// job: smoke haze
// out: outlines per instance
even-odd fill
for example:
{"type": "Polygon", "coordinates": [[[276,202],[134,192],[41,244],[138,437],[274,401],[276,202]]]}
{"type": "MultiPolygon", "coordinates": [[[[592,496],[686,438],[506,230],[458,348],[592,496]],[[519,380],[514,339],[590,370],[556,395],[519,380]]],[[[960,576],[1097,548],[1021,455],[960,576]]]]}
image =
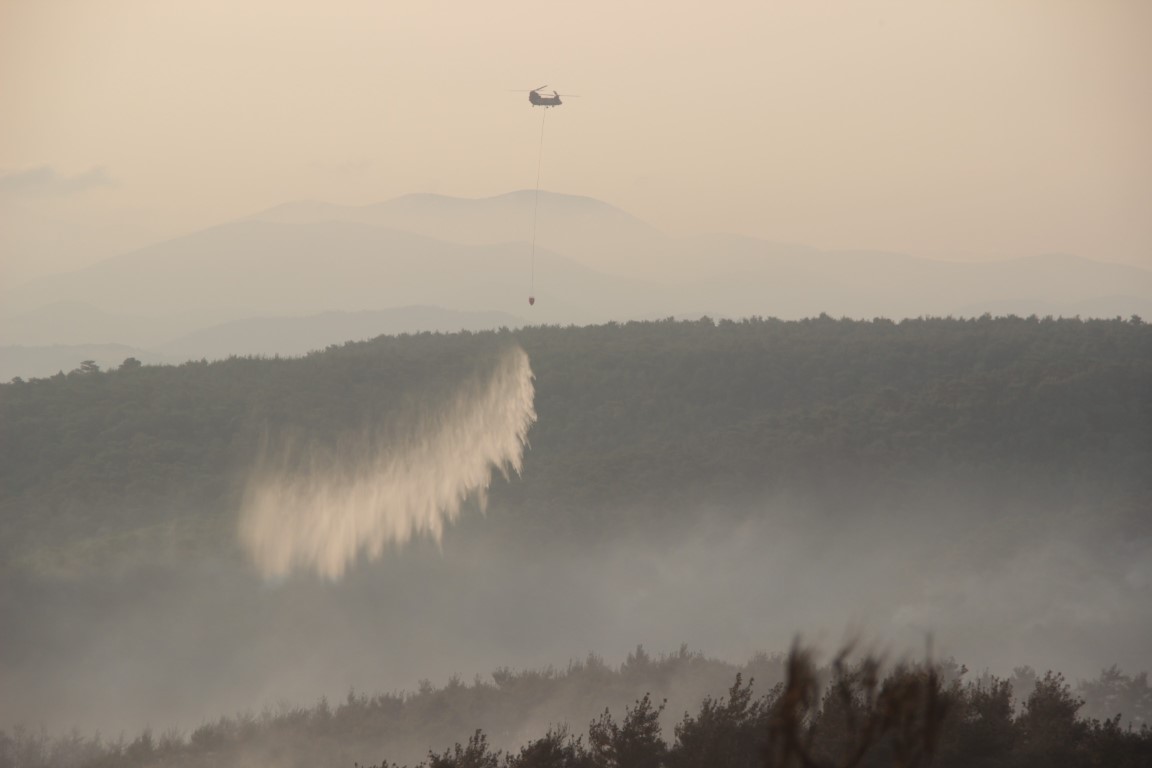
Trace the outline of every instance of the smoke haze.
{"type": "Polygon", "coordinates": [[[519,348],[507,351],[487,379],[465,383],[448,405],[433,412],[422,412],[409,428],[397,430],[392,435],[365,433],[334,448],[324,448],[301,437],[285,438],[267,444],[241,512],[240,537],[245,549],[266,578],[286,577],[294,569],[310,570],[329,579],[339,579],[360,554],[378,560],[388,545],[403,545],[418,535],[429,535],[439,544],[446,524],[457,520],[464,502],[474,495],[484,507],[492,471],[520,473],[528,430],[535,421],[533,377],[526,352],[519,348]]]}
{"type": "MultiPolygon", "coordinates": [[[[654,654],[685,646],[733,664],[801,641],[832,655],[848,636],[895,658],[933,652],[999,676],[1025,664],[1085,681],[1113,663],[1130,674],[1152,666],[1152,324],[1152,181],[1152,4],[1143,0],[796,3],[607,2],[383,3],[365,0],[0,2],[0,678],[0,768],[14,727],[130,736],[149,728],[192,733],[228,714],[392,691],[568,664],[594,654],[617,665],[639,644],[654,654]],[[567,97],[547,112],[528,104],[532,86],[567,97]]],[[[521,730],[491,734],[504,746],[537,736],[564,713],[574,726],[631,698],[589,688],[591,709],[538,706],[521,730]]],[[[471,715],[452,712],[452,729],[389,757],[415,761],[472,731],[471,715]]],[[[718,690],[711,679],[670,697],[677,709],[718,690]]],[[[384,758],[384,753],[332,754],[333,766],[384,758]]]]}

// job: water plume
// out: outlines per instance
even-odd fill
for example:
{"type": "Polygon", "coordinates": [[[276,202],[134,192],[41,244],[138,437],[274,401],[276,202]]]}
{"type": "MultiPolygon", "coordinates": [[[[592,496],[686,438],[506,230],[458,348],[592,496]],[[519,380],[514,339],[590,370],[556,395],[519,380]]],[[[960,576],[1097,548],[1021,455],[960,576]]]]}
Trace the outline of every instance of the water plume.
{"type": "Polygon", "coordinates": [[[333,447],[323,447],[303,436],[268,438],[246,493],[240,517],[239,540],[265,578],[282,578],[296,570],[310,570],[327,579],[339,579],[360,555],[377,560],[389,546],[401,546],[420,534],[441,540],[445,526],[456,520],[466,499],[475,497],[484,508],[493,472],[520,474],[528,430],[535,421],[533,376],[527,354],[519,346],[504,352],[491,371],[468,382],[440,406],[418,408],[401,429],[370,429],[333,447]]]}

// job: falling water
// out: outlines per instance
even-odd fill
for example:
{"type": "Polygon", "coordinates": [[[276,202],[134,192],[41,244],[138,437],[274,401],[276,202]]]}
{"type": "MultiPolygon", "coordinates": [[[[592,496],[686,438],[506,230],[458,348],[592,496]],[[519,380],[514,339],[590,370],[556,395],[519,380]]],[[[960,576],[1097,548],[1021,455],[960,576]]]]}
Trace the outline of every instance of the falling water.
{"type": "Polygon", "coordinates": [[[466,500],[475,496],[483,507],[494,472],[520,474],[529,429],[535,421],[533,376],[527,354],[519,347],[506,351],[491,373],[464,384],[444,406],[415,416],[402,437],[371,430],[344,442],[339,449],[323,449],[305,438],[268,440],[248,487],[240,517],[239,537],[243,546],[265,578],[281,578],[296,570],[310,571],[329,579],[339,579],[360,555],[377,560],[389,546],[401,546],[421,534],[440,541],[446,525],[457,519],[466,500]]]}

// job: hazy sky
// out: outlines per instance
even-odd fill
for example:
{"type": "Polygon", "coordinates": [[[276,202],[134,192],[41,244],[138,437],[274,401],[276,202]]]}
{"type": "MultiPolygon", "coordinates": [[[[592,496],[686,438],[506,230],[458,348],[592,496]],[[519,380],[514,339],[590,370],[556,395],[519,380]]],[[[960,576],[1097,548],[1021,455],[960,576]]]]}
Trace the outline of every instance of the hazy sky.
{"type": "Polygon", "coordinates": [[[533,186],[541,115],[518,90],[545,84],[580,96],[548,114],[542,186],[550,190],[596,196],[675,233],[720,229],[817,246],[891,249],[942,258],[989,259],[1056,250],[1152,267],[1152,7],[1142,0],[919,0],[712,2],[613,0],[468,2],[360,0],[0,0],[0,279],[16,282],[302,197],[365,204],[416,191],[481,197],[533,186]]]}

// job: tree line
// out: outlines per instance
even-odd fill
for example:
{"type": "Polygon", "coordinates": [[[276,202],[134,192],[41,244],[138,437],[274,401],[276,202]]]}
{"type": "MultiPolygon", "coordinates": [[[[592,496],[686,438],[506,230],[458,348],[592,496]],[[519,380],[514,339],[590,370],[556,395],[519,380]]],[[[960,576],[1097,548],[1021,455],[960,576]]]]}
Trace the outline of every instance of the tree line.
{"type": "Polygon", "coordinates": [[[75,734],[55,738],[23,730],[0,734],[0,768],[223,766],[251,765],[416,768],[704,768],[904,766],[1039,768],[1141,768],[1152,762],[1152,693],[1145,675],[1130,677],[1113,668],[1074,688],[1058,673],[1019,669],[1008,679],[985,673],[974,677],[954,661],[884,664],[874,657],[854,658],[845,652],[821,666],[801,647],[788,654],[761,655],[738,667],[685,650],[655,658],[639,648],[615,669],[594,656],[562,670],[495,671],[491,680],[466,684],[454,677],[439,689],[426,682],[415,692],[368,695],[349,692],[345,702],[222,717],[185,735],[171,730],[157,737],[148,729],[131,739],[107,740],[75,734]],[[711,685],[728,678],[726,694],[705,694],[675,717],[667,701],[687,683],[707,679],[711,685]],[[561,719],[540,720],[607,698],[619,703],[595,713],[579,731],[561,719]],[[425,744],[423,757],[404,763],[391,762],[390,755],[417,752],[425,744]]]}

